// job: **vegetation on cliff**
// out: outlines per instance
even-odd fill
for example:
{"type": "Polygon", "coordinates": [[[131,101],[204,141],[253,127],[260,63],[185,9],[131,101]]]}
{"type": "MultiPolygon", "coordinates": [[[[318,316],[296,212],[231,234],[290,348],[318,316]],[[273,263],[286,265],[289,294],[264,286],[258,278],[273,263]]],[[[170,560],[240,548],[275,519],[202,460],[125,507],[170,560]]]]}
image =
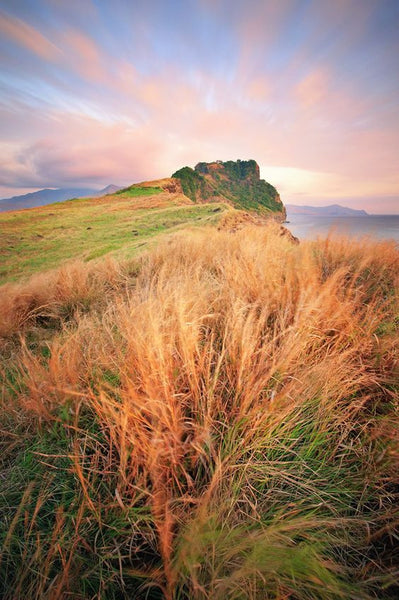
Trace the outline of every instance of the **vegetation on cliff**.
{"type": "Polygon", "coordinates": [[[213,195],[212,190],[200,173],[187,166],[180,169],[173,174],[172,177],[180,180],[184,194],[190,198],[194,202],[200,200],[203,202],[207,201],[213,195]]]}
{"type": "Polygon", "coordinates": [[[248,227],[234,233],[207,228],[175,233],[147,253],[127,261],[77,262],[22,283],[0,287],[2,405],[1,409],[0,596],[6,600],[38,599],[269,600],[386,600],[397,597],[398,479],[397,303],[399,255],[393,243],[336,239],[293,245],[274,222],[264,227],[248,227]]]}
{"type": "Polygon", "coordinates": [[[184,193],[192,200],[198,202],[209,201],[210,198],[216,198],[220,201],[226,201],[232,204],[235,208],[249,210],[268,215],[275,213],[281,216],[285,216],[285,211],[276,188],[260,178],[259,167],[254,160],[243,161],[238,159],[237,161],[218,161],[211,163],[199,162],[195,168],[185,167],[174,173],[171,177],[178,178],[181,182],[184,193]]]}

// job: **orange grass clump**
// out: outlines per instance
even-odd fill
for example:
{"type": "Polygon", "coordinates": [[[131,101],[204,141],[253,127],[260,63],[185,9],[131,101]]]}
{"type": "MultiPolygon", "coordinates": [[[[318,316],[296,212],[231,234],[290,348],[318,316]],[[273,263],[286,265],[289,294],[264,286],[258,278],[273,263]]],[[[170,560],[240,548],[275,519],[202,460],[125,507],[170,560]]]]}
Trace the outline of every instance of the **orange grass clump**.
{"type": "Polygon", "coordinates": [[[394,503],[398,483],[397,402],[397,295],[399,254],[393,243],[335,238],[296,246],[280,235],[279,225],[249,227],[234,234],[211,230],[177,234],[132,264],[76,265],[3,289],[1,330],[8,352],[3,364],[3,412],[18,434],[5,434],[5,472],[9,473],[29,443],[36,443],[32,476],[20,483],[19,505],[8,505],[1,564],[9,580],[4,586],[4,598],[27,598],[9,582],[21,579],[32,598],[164,598],[168,600],[261,599],[390,598],[395,589],[394,539],[399,515],[394,503]],[[55,473],[50,495],[34,477],[45,464],[55,473]],[[41,531],[47,527],[52,531],[45,543],[41,531]],[[79,589],[77,577],[86,583],[79,589]]]}

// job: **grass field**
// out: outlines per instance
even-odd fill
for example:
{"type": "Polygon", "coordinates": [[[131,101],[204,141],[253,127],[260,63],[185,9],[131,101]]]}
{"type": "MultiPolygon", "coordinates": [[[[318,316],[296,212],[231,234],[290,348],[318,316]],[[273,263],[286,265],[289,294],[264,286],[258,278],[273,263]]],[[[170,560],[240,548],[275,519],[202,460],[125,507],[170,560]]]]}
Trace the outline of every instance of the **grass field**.
{"type": "MultiPolygon", "coordinates": [[[[293,245],[272,222],[268,227],[248,227],[235,233],[205,227],[175,232],[149,250],[125,260],[79,261],[0,289],[1,373],[2,377],[0,535],[0,596],[6,600],[44,599],[255,600],[392,600],[398,597],[399,454],[398,427],[398,252],[393,243],[336,239],[293,245]]],[[[81,245],[89,222],[111,239],[112,208],[103,216],[94,203],[80,203],[79,225],[69,222],[77,254],[87,257],[81,245]]],[[[135,211],[135,228],[149,235],[144,223],[165,223],[175,212],[212,220],[217,216],[206,205],[169,208],[153,206],[149,215],[135,211]]],[[[86,252],[94,252],[107,242],[99,238],[86,252]]],[[[56,254],[46,265],[63,259],[56,254]]],[[[24,219],[23,213],[8,219],[24,219]]],[[[28,262],[21,272],[32,270],[28,262]]]]}
{"type": "Polygon", "coordinates": [[[94,199],[76,199],[32,209],[0,214],[0,284],[58,266],[69,259],[80,258],[86,261],[123,249],[124,255],[132,255],[151,241],[153,237],[189,224],[196,225],[215,223],[222,212],[228,208],[222,204],[193,204],[181,194],[170,194],[158,188],[133,186],[116,194],[94,199]]]}

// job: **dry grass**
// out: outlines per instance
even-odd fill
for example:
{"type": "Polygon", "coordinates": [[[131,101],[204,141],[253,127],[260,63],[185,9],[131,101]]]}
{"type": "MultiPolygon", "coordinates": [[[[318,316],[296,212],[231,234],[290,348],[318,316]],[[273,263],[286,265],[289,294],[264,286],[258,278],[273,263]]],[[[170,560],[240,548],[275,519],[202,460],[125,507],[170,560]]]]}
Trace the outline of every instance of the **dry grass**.
{"type": "Polygon", "coordinates": [[[395,506],[398,488],[397,393],[397,294],[399,255],[393,244],[339,238],[296,246],[280,235],[278,224],[231,233],[209,230],[176,235],[133,263],[91,267],[81,264],[33,280],[26,286],[5,288],[2,303],[2,331],[5,341],[3,400],[4,430],[3,461],[5,521],[1,562],[4,598],[163,598],[167,600],[393,598],[397,594],[395,544],[399,514],[395,506]]]}
{"type": "Polygon", "coordinates": [[[104,262],[86,264],[82,261],[75,261],[62,268],[37,275],[32,276],[27,283],[8,283],[0,288],[0,337],[4,340],[14,335],[21,333],[35,325],[51,327],[64,324],[78,312],[86,312],[96,306],[105,304],[107,298],[132,283],[133,278],[134,263],[122,265],[111,258],[107,258],[104,262]]]}

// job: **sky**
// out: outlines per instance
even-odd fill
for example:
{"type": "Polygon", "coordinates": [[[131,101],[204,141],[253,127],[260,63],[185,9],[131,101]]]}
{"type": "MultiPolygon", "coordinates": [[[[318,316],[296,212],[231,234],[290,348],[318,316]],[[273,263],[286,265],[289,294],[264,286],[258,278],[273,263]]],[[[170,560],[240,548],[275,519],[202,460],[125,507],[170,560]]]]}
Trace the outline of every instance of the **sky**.
{"type": "Polygon", "coordinates": [[[47,187],[103,187],[111,183],[121,185],[170,176],[176,169],[202,161],[254,159],[259,163],[262,177],[277,187],[284,203],[324,205],[336,202],[376,213],[399,214],[399,0],[0,0],[0,198],[21,194],[47,187]]]}

